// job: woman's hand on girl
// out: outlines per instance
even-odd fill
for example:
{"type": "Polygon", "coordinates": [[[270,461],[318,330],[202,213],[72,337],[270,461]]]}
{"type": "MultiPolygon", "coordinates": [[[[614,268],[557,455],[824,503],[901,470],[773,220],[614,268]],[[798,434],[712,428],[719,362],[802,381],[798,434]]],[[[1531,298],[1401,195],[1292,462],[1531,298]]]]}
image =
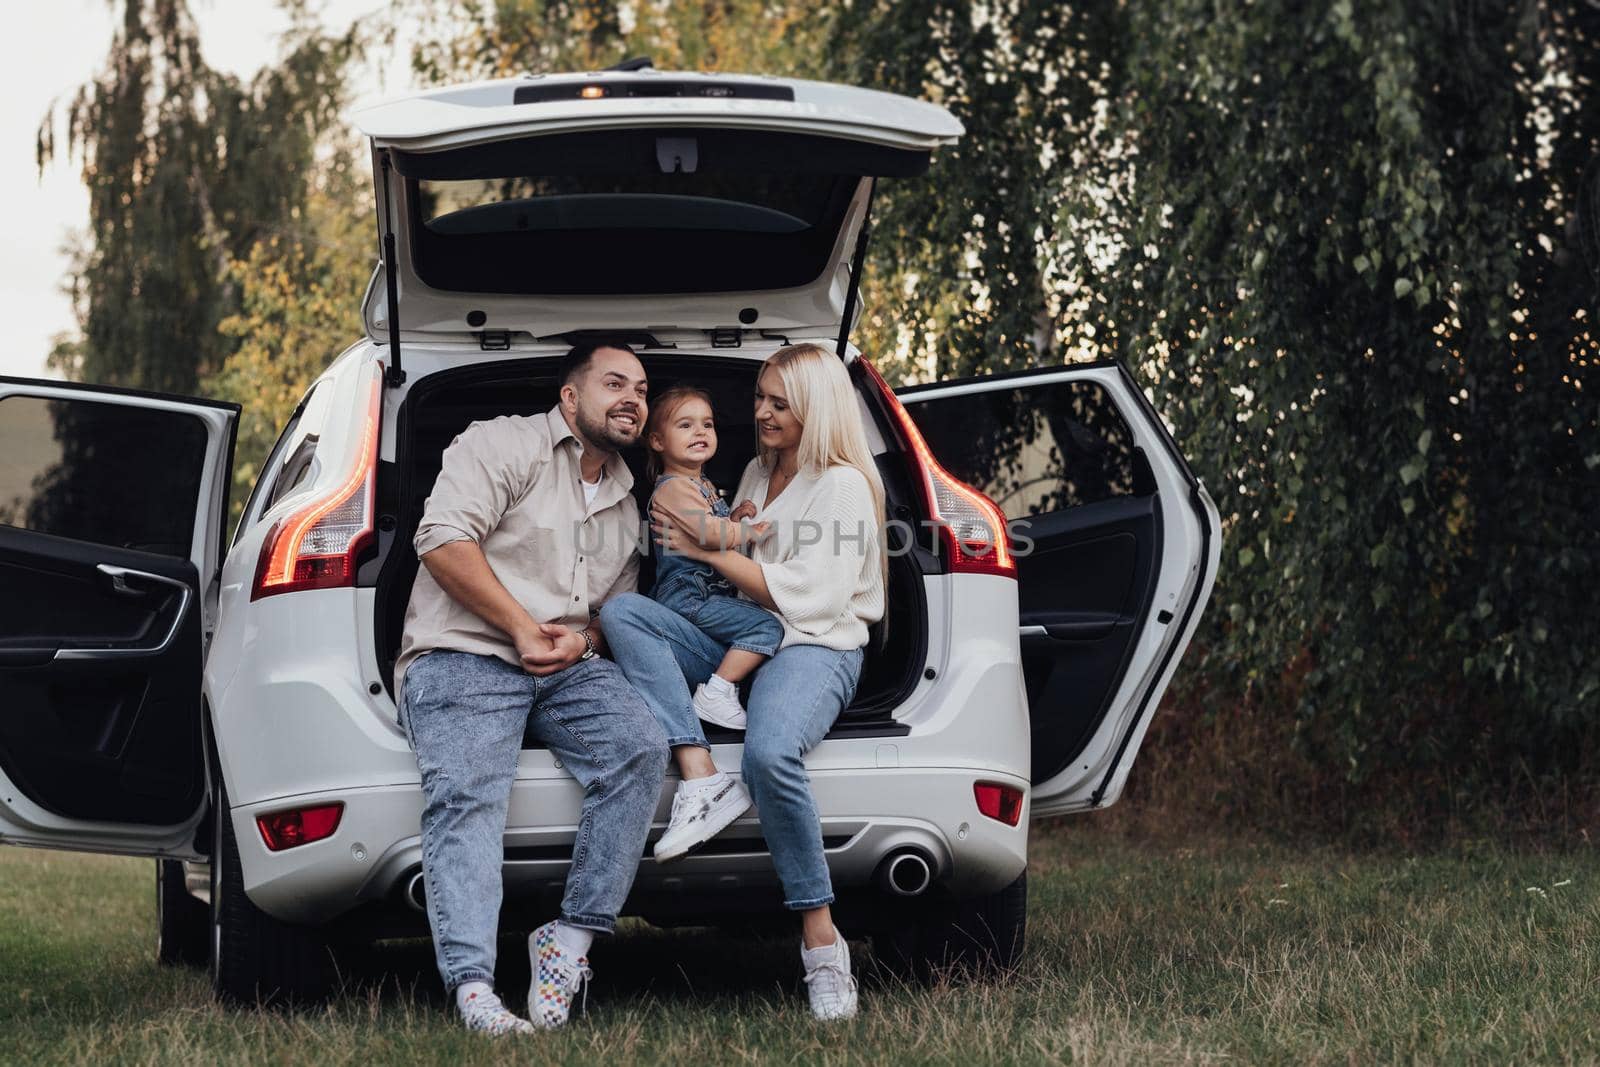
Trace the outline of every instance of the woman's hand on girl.
{"type": "Polygon", "coordinates": [[[702,547],[696,538],[662,515],[658,512],[652,512],[652,530],[659,540],[663,550],[669,553],[702,562],[709,562],[719,551],[715,549],[709,549],[702,547]]]}

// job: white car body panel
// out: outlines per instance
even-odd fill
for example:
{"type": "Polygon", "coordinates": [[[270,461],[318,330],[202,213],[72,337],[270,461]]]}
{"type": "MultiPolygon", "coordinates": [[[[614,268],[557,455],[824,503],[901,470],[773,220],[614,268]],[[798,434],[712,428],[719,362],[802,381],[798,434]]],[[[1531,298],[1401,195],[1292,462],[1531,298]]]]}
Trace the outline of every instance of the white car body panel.
{"type": "Polygon", "coordinates": [[[956,142],[965,130],[944,107],[903,96],[861,88],[772,76],[645,70],[641,71],[538,75],[474,83],[357,104],[348,115],[353,125],[376,144],[414,151],[436,151],[532,135],[620,127],[633,128],[689,125],[809,133],[921,151],[956,142]],[[697,97],[633,97],[515,104],[515,89],[531,85],[607,85],[685,79],[708,86],[741,82],[787,87],[794,92],[794,101],[697,97]]]}

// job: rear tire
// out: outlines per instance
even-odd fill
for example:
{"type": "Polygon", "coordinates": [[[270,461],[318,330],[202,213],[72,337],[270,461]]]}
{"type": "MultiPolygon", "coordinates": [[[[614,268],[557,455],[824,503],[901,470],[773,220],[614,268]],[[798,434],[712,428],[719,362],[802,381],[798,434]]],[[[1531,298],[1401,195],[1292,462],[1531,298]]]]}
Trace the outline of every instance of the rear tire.
{"type": "Polygon", "coordinates": [[[906,909],[904,923],[873,938],[874,955],[895,975],[925,983],[944,976],[984,979],[1005,974],[1018,965],[1025,947],[1026,927],[1027,873],[995,893],[960,901],[931,901],[906,909]]]}
{"type": "Polygon", "coordinates": [[[214,845],[212,857],[209,961],[213,992],[221,1002],[233,1006],[288,1007],[313,1005],[327,998],[336,987],[337,969],[328,941],[318,931],[281,922],[257,908],[244,892],[238,845],[230,818],[226,790],[219,780],[214,793],[214,845]]]}
{"type": "Polygon", "coordinates": [[[186,886],[184,866],[180,861],[156,860],[157,959],[160,964],[172,966],[206,966],[209,954],[210,912],[207,905],[190,894],[186,886]]]}

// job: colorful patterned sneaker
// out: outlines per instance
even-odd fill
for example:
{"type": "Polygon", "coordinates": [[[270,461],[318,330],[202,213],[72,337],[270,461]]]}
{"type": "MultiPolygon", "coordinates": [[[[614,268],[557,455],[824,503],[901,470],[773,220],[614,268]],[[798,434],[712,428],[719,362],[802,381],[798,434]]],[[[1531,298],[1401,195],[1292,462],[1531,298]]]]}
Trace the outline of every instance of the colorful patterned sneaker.
{"type": "Polygon", "coordinates": [[[528,1002],[529,1016],[535,1026],[546,1029],[560,1028],[568,1021],[573,1001],[581,989],[586,1008],[587,982],[593,977],[586,957],[572,957],[561,948],[555,935],[556,922],[552,921],[540,927],[529,936],[529,950],[533,973],[528,1002]]]}
{"type": "Polygon", "coordinates": [[[530,1034],[535,1032],[535,1027],[526,1020],[517,1016],[506,1008],[500,998],[491,991],[471,994],[461,1008],[461,1016],[468,1030],[498,1037],[508,1034],[530,1034]]]}
{"type": "Polygon", "coordinates": [[[852,1018],[857,1012],[858,1004],[857,984],[850,971],[850,957],[847,942],[836,930],[836,941],[831,951],[802,949],[802,959],[807,969],[803,979],[808,987],[811,1010],[816,1019],[830,1021],[852,1018]]]}

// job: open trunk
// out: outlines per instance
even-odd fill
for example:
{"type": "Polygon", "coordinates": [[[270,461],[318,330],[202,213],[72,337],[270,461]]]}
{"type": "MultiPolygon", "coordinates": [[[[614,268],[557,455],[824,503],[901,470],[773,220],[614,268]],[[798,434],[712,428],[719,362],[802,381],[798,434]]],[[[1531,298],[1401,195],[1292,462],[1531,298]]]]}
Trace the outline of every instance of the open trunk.
{"type": "MultiPolygon", "coordinates": [[[[443,451],[471,422],[503,415],[532,415],[549,410],[558,400],[557,357],[542,357],[474,365],[427,376],[410,387],[398,416],[397,462],[380,467],[378,493],[380,514],[395,516],[394,528],[380,533],[375,618],[379,675],[390,686],[407,603],[419,562],[411,544],[426,499],[441,468],[443,451]]],[[[913,689],[925,663],[927,618],[921,565],[912,554],[890,559],[887,618],[873,630],[856,698],[835,727],[834,735],[904,733],[891,714],[913,689]]],[[[718,421],[719,450],[705,471],[719,487],[732,491],[755,448],[751,398],[761,362],[751,358],[652,352],[645,355],[654,392],[680,381],[691,381],[711,391],[718,421]]],[[[920,510],[901,455],[892,451],[878,458],[890,514],[920,510]]],[[[643,509],[649,490],[642,449],[632,449],[624,455],[635,476],[635,495],[643,509]]],[[[651,562],[645,559],[639,591],[648,591],[652,582],[651,562]]],[[[740,735],[708,726],[710,740],[735,740],[740,735]]]]}

